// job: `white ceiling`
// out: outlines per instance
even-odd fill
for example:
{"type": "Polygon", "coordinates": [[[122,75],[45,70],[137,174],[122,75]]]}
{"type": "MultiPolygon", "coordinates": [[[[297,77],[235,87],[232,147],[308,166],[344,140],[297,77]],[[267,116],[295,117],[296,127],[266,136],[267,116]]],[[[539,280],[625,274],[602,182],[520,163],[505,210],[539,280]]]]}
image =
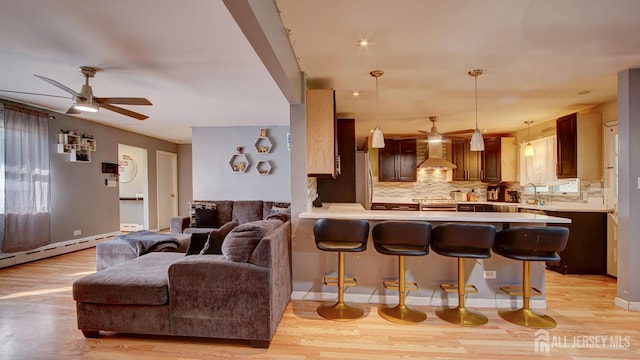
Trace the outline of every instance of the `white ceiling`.
{"type": "MultiPolygon", "coordinates": [[[[65,92],[33,76],[37,74],[57,81],[78,92],[84,81],[77,68],[84,65],[98,67],[99,71],[90,81],[95,97],[147,97],[154,106],[121,106],[149,116],[148,120],[140,121],[103,109],[97,113],[78,115],[86,119],[179,143],[191,141],[191,127],[206,126],[283,125],[289,124],[289,105],[222,2],[206,0],[30,0],[26,1],[0,0],[0,89],[67,96],[65,92]]],[[[0,92],[1,97],[64,113],[72,103],[71,99],[15,94],[0,92]]]]}
{"type": "MultiPolygon", "coordinates": [[[[338,116],[355,118],[359,142],[375,125],[375,81],[368,72],[378,68],[386,73],[379,81],[381,128],[388,134],[413,134],[430,128],[427,116],[439,116],[438,128],[442,132],[473,128],[475,119],[474,80],[467,71],[481,67],[485,73],[478,78],[478,119],[480,127],[494,133],[524,129],[524,120],[545,121],[616,98],[616,73],[627,68],[640,67],[640,0],[275,0],[302,70],[306,73],[310,87],[335,87],[338,116]],[[359,49],[356,42],[363,37],[371,41],[367,49],[359,49]],[[352,89],[362,92],[358,99],[351,96],[352,89]]],[[[286,125],[290,119],[288,102],[221,0],[36,0],[24,1],[0,0],[0,89],[67,96],[64,92],[32,75],[38,74],[55,80],[79,92],[83,79],[76,68],[85,65],[101,69],[90,82],[96,96],[147,97],[154,106],[121,106],[151,116],[142,122],[106,110],[80,117],[175,142],[189,142],[193,126],[286,125]]],[[[71,99],[0,92],[1,97],[64,113],[71,104],[71,99]]],[[[249,0],[251,4],[271,0],[249,0]]]]}
{"type": "Polygon", "coordinates": [[[358,137],[365,136],[375,125],[375,79],[368,73],[377,68],[386,72],[379,80],[380,125],[385,133],[413,133],[431,128],[427,116],[439,116],[438,129],[442,132],[475,128],[474,78],[468,75],[469,70],[480,68],[485,73],[478,77],[478,120],[480,128],[493,132],[506,132],[525,128],[524,120],[546,121],[616,98],[618,71],[640,66],[640,0],[439,0],[276,0],[302,70],[306,73],[311,86],[336,88],[337,113],[345,117],[355,117],[358,137]],[[371,42],[367,48],[359,48],[356,43],[363,38],[371,42]],[[351,94],[354,89],[362,94],[355,99],[351,94]],[[585,95],[578,94],[582,90],[591,91],[585,95]]]}

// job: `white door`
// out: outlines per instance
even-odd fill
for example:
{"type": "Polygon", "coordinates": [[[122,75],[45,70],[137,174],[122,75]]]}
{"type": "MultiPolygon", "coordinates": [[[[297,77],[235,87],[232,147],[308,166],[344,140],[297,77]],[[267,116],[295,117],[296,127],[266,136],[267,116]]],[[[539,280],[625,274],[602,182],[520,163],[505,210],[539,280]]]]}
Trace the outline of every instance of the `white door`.
{"type": "Polygon", "coordinates": [[[617,276],[617,250],[618,238],[617,233],[618,215],[618,128],[616,122],[605,124],[604,133],[605,155],[605,202],[608,210],[607,229],[607,274],[613,276],[617,276]]]}
{"type": "Polygon", "coordinates": [[[157,151],[157,188],[158,210],[158,226],[159,230],[169,229],[171,217],[178,216],[177,179],[177,154],[161,151],[157,151]]]}

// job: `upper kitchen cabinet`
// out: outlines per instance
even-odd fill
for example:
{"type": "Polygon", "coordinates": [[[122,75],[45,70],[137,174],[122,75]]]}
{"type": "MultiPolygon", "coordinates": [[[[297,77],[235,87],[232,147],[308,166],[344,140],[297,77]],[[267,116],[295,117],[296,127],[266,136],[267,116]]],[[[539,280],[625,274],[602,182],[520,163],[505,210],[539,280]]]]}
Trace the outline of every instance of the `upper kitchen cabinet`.
{"type": "Polygon", "coordinates": [[[355,119],[337,119],[337,130],[338,152],[341,164],[341,172],[338,178],[321,177],[317,178],[317,192],[319,199],[323,202],[333,202],[356,203],[356,150],[355,119]]]}
{"type": "Polygon", "coordinates": [[[417,153],[417,143],[415,138],[413,139],[385,139],[385,147],[378,150],[379,166],[378,174],[379,181],[394,182],[414,182],[418,179],[416,171],[417,161],[416,157],[417,153]]]}
{"type": "Polygon", "coordinates": [[[337,144],[337,131],[335,111],[335,95],[333,89],[308,89],[306,92],[306,127],[307,173],[310,176],[326,176],[337,177],[339,173],[339,164],[337,144]]]}
{"type": "Polygon", "coordinates": [[[590,179],[598,179],[602,178],[603,157],[602,152],[602,119],[601,114],[580,114],[574,113],[563,117],[556,119],[557,145],[557,157],[556,174],[559,179],[573,178],[590,179]]]}
{"type": "Polygon", "coordinates": [[[515,137],[490,137],[484,139],[485,149],[482,153],[482,171],[481,173],[483,182],[497,183],[502,182],[513,182],[517,181],[517,146],[515,137]]]}
{"type": "Polygon", "coordinates": [[[452,181],[477,181],[481,180],[481,152],[470,151],[470,140],[452,140],[452,162],[458,167],[452,170],[452,181]]]}

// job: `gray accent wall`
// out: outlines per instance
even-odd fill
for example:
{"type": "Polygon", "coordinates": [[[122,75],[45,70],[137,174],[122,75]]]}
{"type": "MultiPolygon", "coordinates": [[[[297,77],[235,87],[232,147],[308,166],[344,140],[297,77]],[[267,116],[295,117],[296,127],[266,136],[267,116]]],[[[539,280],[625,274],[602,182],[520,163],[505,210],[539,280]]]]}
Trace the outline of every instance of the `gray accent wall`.
{"type": "Polygon", "coordinates": [[[291,201],[291,185],[290,176],[291,172],[290,157],[290,152],[287,147],[287,135],[290,126],[271,126],[267,127],[247,126],[240,127],[198,127],[192,129],[193,189],[193,200],[250,200],[291,201]],[[245,173],[234,173],[229,163],[237,147],[241,147],[250,164],[245,173]],[[258,153],[254,146],[256,141],[260,135],[260,128],[265,128],[272,145],[271,152],[264,154],[258,153]],[[256,163],[261,160],[269,160],[272,166],[271,173],[263,176],[256,171],[256,163]]]}
{"type": "Polygon", "coordinates": [[[59,242],[119,231],[119,196],[118,187],[107,187],[104,179],[112,179],[111,175],[101,173],[101,162],[118,163],[118,144],[120,143],[148,149],[147,156],[149,183],[148,189],[149,211],[149,229],[157,229],[157,205],[156,150],[178,153],[178,146],[173,143],[61,114],[55,113],[55,118],[49,122],[49,138],[51,181],[51,242],[59,242]],[[56,148],[57,140],[60,129],[69,130],[77,129],[80,134],[93,134],[95,139],[97,151],[93,152],[91,163],[70,162],[68,154],[58,154],[56,148]],[[81,230],[81,235],[73,236],[74,230],[81,230]]]}

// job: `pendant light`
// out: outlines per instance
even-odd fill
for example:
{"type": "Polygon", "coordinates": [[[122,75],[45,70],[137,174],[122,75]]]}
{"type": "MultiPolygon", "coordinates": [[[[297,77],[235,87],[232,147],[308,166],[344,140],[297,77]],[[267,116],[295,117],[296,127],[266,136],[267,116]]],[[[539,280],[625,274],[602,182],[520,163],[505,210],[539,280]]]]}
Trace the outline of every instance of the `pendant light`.
{"type": "Polygon", "coordinates": [[[378,83],[378,78],[382,76],[385,73],[381,70],[374,70],[370,72],[370,75],[376,79],[376,127],[373,132],[372,145],[373,148],[384,148],[385,145],[384,140],[384,136],[382,131],[379,125],[379,106],[378,83]]]}
{"type": "Polygon", "coordinates": [[[470,149],[472,151],[484,151],[484,143],[482,135],[478,127],[478,117],[477,112],[478,114],[477,85],[477,77],[483,73],[483,69],[476,69],[469,71],[469,75],[474,77],[475,81],[475,110],[476,112],[475,117],[476,127],[473,133],[471,138],[470,149]]]}
{"type": "Polygon", "coordinates": [[[525,121],[525,124],[527,124],[528,130],[528,142],[526,146],[525,147],[525,157],[530,157],[534,156],[534,150],[532,145],[530,141],[531,137],[530,136],[530,126],[533,121],[525,121]]]}

